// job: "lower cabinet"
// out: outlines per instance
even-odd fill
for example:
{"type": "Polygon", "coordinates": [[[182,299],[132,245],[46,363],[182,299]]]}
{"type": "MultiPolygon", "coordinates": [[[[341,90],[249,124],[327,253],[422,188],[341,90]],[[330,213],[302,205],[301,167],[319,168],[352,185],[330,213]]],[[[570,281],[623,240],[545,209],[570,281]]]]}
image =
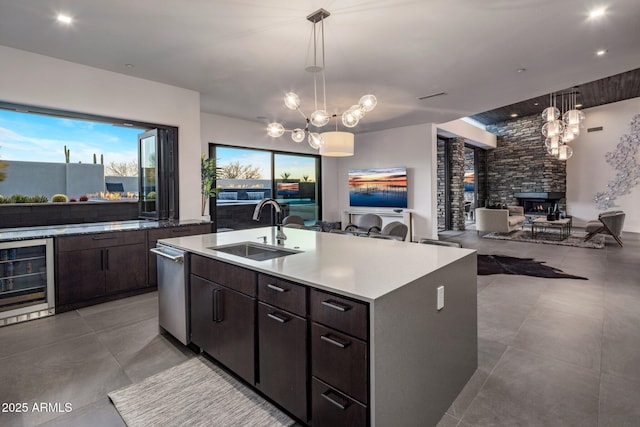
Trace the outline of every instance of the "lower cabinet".
{"type": "Polygon", "coordinates": [[[306,351],[307,323],[305,319],[261,302],[258,305],[258,331],[259,379],[258,388],[267,395],[301,420],[307,420],[307,374],[306,351]]]}
{"type": "Polygon", "coordinates": [[[147,261],[146,246],[146,232],[141,230],[134,231],[102,233],[83,235],[58,237],[55,242],[56,278],[56,311],[60,312],[101,302],[100,298],[113,298],[120,293],[137,290],[146,286],[147,261]]]}
{"type": "Polygon", "coordinates": [[[191,315],[191,341],[301,421],[314,427],[367,426],[369,422],[368,409],[369,392],[368,335],[368,305],[363,303],[220,261],[192,254],[190,279],[191,315]]]}
{"type": "Polygon", "coordinates": [[[255,348],[254,344],[255,322],[255,299],[225,287],[192,274],[190,278],[191,290],[191,338],[192,342],[251,384],[255,384],[255,348]]]}

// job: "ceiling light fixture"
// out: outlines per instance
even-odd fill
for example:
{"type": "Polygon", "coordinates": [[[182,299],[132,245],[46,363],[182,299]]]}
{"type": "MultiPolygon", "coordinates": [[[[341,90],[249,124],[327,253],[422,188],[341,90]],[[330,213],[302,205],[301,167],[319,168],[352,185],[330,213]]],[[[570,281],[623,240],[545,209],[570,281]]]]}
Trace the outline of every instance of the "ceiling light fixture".
{"type": "Polygon", "coordinates": [[[58,22],[68,25],[72,24],[73,20],[73,19],[71,16],[63,14],[58,14],[56,19],[57,19],[58,22]]]}
{"type": "Polygon", "coordinates": [[[315,149],[319,149],[320,155],[337,157],[353,155],[353,143],[354,137],[353,133],[337,131],[337,117],[341,116],[342,125],[348,128],[356,127],[366,113],[371,111],[377,106],[377,100],[375,96],[370,94],[362,96],[358,102],[342,113],[332,114],[327,113],[326,94],[326,78],[324,32],[324,20],[331,14],[324,9],[320,9],[305,18],[312,22],[313,54],[313,64],[306,69],[314,74],[314,111],[308,116],[300,110],[300,97],[295,92],[287,92],[284,97],[285,106],[291,110],[297,110],[304,118],[306,122],[304,128],[286,129],[281,123],[275,122],[269,123],[267,127],[268,135],[275,138],[282,136],[286,132],[291,132],[291,137],[294,142],[302,142],[306,137],[310,146],[315,149]],[[328,124],[330,119],[336,117],[336,132],[327,132],[320,134],[311,130],[310,126],[320,128],[328,124]],[[322,103],[318,103],[318,86],[320,86],[322,97],[322,103]],[[321,80],[317,74],[321,74],[321,80]]]}
{"type": "Polygon", "coordinates": [[[589,13],[589,19],[594,19],[599,18],[605,15],[606,11],[606,9],[605,7],[601,7],[591,10],[589,13]]]}
{"type": "Polygon", "coordinates": [[[518,114],[517,113],[513,113],[509,115],[511,116],[510,117],[514,118],[518,117],[518,114]]]}
{"type": "Polygon", "coordinates": [[[584,124],[585,116],[583,112],[576,109],[576,101],[577,93],[576,88],[572,88],[565,99],[565,93],[561,94],[561,106],[563,113],[556,107],[557,97],[555,94],[550,94],[550,106],[543,110],[542,115],[542,119],[546,122],[542,128],[542,133],[545,137],[545,146],[549,154],[560,160],[567,161],[573,154],[573,149],[566,144],[572,141],[579,136],[581,128],[584,128],[584,124]]]}
{"type": "Polygon", "coordinates": [[[607,52],[607,50],[605,49],[601,49],[597,51],[596,50],[596,55],[599,56],[604,56],[607,52]]]}

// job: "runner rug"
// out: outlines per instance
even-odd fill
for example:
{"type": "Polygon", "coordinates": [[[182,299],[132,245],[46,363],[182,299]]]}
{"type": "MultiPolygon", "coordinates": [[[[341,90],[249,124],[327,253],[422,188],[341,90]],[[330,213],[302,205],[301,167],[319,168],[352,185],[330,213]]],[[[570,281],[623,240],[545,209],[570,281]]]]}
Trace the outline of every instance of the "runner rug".
{"type": "Polygon", "coordinates": [[[168,426],[262,426],[276,427],[293,425],[294,421],[278,409],[250,389],[203,357],[197,357],[139,382],[107,394],[123,419],[129,427],[168,426]]]}

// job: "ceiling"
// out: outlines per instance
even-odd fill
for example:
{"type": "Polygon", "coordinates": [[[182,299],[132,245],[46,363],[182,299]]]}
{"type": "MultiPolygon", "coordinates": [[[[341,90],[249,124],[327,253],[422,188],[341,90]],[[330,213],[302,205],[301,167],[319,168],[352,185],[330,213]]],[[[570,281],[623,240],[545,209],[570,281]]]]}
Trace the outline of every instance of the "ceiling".
{"type": "Polygon", "coordinates": [[[588,19],[589,8],[598,5],[588,0],[323,0],[186,0],[85,0],[78,2],[66,0],[0,0],[0,45],[11,47],[201,92],[201,111],[261,122],[279,120],[291,127],[302,124],[299,114],[285,109],[281,96],[290,89],[301,95],[303,111],[310,115],[313,102],[312,75],[304,71],[311,27],[305,16],[322,7],[332,13],[325,23],[326,40],[327,108],[331,114],[347,108],[368,92],[378,97],[378,106],[353,129],[362,132],[429,122],[440,123],[486,111],[634,69],[640,68],[640,2],[636,0],[604,0],[608,11],[601,19],[588,19]],[[65,28],[54,19],[59,11],[75,17],[73,25],[65,28]],[[594,55],[597,49],[609,50],[602,58],[594,55]],[[443,92],[447,94],[422,100],[418,98],[443,92]]]}
{"type": "MultiPolygon", "coordinates": [[[[637,69],[569,88],[554,93],[557,107],[561,109],[563,98],[568,103],[575,93],[576,104],[581,104],[580,109],[588,108],[633,98],[640,97],[640,69],[637,69]]],[[[471,118],[483,124],[488,125],[513,119],[515,114],[520,117],[536,114],[541,114],[544,108],[549,106],[551,101],[550,94],[547,94],[530,99],[482,113],[471,116],[471,118]]]]}

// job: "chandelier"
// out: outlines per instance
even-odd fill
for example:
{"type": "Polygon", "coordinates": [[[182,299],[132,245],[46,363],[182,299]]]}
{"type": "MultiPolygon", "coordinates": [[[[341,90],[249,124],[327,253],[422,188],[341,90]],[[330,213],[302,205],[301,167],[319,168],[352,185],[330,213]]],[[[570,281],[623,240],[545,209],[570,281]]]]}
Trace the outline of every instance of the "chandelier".
{"type": "Polygon", "coordinates": [[[584,129],[584,124],[585,116],[583,112],[576,109],[576,103],[577,91],[573,89],[567,95],[565,101],[565,93],[561,94],[561,103],[562,113],[557,106],[557,96],[554,94],[550,94],[550,106],[544,109],[542,113],[542,119],[546,122],[542,127],[542,133],[545,137],[545,145],[549,154],[559,160],[565,161],[572,157],[573,149],[567,144],[579,137],[580,129],[584,129]]]}
{"type": "Polygon", "coordinates": [[[305,121],[305,126],[287,130],[281,123],[275,122],[269,123],[267,127],[267,134],[274,138],[280,137],[286,132],[290,132],[293,141],[299,143],[307,139],[310,146],[314,149],[318,149],[321,155],[338,157],[354,155],[354,134],[350,132],[337,132],[338,116],[340,116],[343,127],[350,128],[357,126],[360,120],[378,104],[375,96],[370,94],[362,96],[357,104],[353,105],[342,113],[331,114],[327,112],[326,95],[326,79],[324,31],[324,20],[331,14],[324,9],[320,9],[305,18],[312,22],[313,56],[313,63],[305,69],[313,73],[314,89],[314,110],[309,116],[302,112],[300,98],[295,92],[287,92],[284,97],[284,104],[288,109],[298,111],[303,117],[305,121]],[[336,131],[319,133],[309,127],[321,128],[328,124],[334,117],[336,121],[336,131]],[[320,86],[322,96],[321,103],[318,102],[318,86],[320,86]],[[321,73],[321,79],[317,75],[321,73]]]}

